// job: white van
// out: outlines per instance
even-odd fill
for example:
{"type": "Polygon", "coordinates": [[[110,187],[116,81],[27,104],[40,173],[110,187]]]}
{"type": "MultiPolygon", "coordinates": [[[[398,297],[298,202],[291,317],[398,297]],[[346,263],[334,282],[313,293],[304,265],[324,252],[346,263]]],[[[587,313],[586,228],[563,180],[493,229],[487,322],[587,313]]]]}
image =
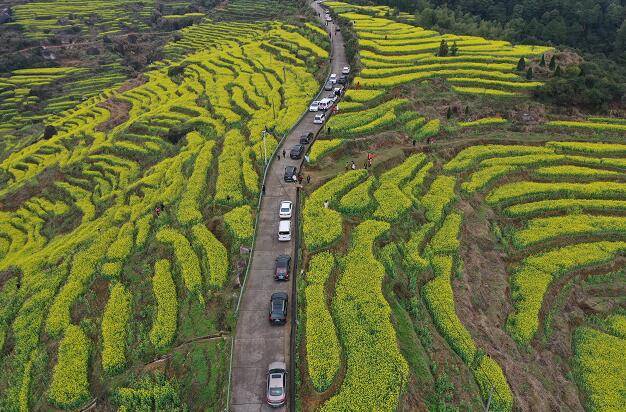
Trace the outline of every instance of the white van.
{"type": "Polygon", "coordinates": [[[281,241],[290,241],[291,239],[291,221],[289,220],[281,220],[279,223],[278,236],[278,240],[281,241]]]}
{"type": "Polygon", "coordinates": [[[324,98],[320,100],[318,106],[318,110],[320,110],[324,111],[331,107],[334,101],[332,99],[328,98],[324,98]]]}
{"type": "Polygon", "coordinates": [[[321,113],[318,112],[315,116],[313,122],[315,124],[323,124],[325,120],[325,115],[323,112],[321,113]]]}

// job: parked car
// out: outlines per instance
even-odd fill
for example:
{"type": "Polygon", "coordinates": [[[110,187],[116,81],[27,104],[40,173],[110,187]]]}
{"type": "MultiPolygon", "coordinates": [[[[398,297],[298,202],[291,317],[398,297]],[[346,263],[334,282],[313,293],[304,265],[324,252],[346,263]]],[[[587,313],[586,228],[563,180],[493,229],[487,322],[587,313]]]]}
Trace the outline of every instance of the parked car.
{"type": "Polygon", "coordinates": [[[280,255],[276,258],[275,265],[275,269],[274,280],[288,280],[289,278],[290,267],[291,261],[291,257],[288,255],[280,255]]]}
{"type": "Polygon", "coordinates": [[[283,325],[286,323],[287,315],[287,309],[288,297],[287,293],[283,292],[276,292],[271,295],[269,315],[269,320],[271,324],[278,325],[283,325]]]}
{"type": "Polygon", "coordinates": [[[348,82],[348,77],[346,75],[343,75],[339,76],[337,83],[342,85],[346,85],[348,82]]]}
{"type": "Polygon", "coordinates": [[[284,219],[290,219],[292,215],[292,209],[293,205],[291,201],[281,201],[279,209],[279,218],[284,219]]]}
{"type": "Polygon", "coordinates": [[[330,81],[329,81],[325,83],[324,90],[329,91],[333,89],[334,87],[334,83],[330,81]]]}
{"type": "Polygon", "coordinates": [[[323,113],[317,113],[313,121],[314,124],[323,124],[325,120],[325,114],[323,113]]]}
{"type": "Polygon", "coordinates": [[[332,20],[331,16],[330,15],[326,15],[325,19],[327,22],[331,22],[332,20]]]}
{"type": "Polygon", "coordinates": [[[279,224],[278,233],[278,240],[279,242],[283,242],[290,241],[291,239],[291,221],[289,220],[280,220],[279,224]]]}
{"type": "Polygon", "coordinates": [[[328,93],[327,99],[331,101],[331,105],[330,103],[329,107],[332,106],[333,102],[334,104],[338,98],[338,97],[334,92],[329,94],[328,93]]]}
{"type": "Polygon", "coordinates": [[[342,70],[342,74],[347,75],[350,73],[350,67],[348,66],[344,66],[342,70]]]}
{"type": "Polygon", "coordinates": [[[310,112],[315,112],[319,110],[319,101],[313,101],[310,106],[309,109],[310,112]]]}
{"type": "Polygon", "coordinates": [[[294,166],[286,166],[284,170],[284,181],[287,182],[295,182],[294,177],[295,176],[297,176],[297,168],[294,166]]]}
{"type": "Polygon", "coordinates": [[[295,144],[291,149],[289,154],[290,158],[296,160],[296,159],[300,159],[304,153],[305,149],[305,146],[300,144],[295,144]]]}
{"type": "Polygon", "coordinates": [[[315,135],[311,132],[310,132],[306,135],[302,135],[299,140],[299,143],[303,145],[306,145],[312,142],[314,138],[315,135]]]}
{"type": "Polygon", "coordinates": [[[333,83],[333,84],[337,82],[337,74],[333,73],[332,73],[329,78],[329,82],[333,83]]]}
{"type": "Polygon", "coordinates": [[[287,383],[286,376],[287,374],[285,362],[276,361],[269,364],[267,376],[266,400],[268,405],[272,407],[279,407],[284,405],[286,401],[286,391],[287,383]]]}

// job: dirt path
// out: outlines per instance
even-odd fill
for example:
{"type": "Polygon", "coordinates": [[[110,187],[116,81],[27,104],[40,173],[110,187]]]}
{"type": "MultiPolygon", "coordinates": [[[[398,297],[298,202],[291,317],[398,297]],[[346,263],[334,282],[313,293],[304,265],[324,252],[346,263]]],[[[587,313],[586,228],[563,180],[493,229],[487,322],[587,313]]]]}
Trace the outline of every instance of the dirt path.
{"type": "MultiPolygon", "coordinates": [[[[283,182],[284,167],[290,165],[300,167],[301,161],[282,158],[271,163],[265,182],[266,191],[260,206],[256,241],[249,273],[243,288],[234,342],[232,369],[232,385],[230,407],[232,411],[253,411],[270,410],[265,401],[266,370],[269,364],[274,361],[283,361],[289,365],[291,353],[291,318],[293,313],[289,311],[287,324],[283,326],[270,326],[267,319],[270,297],[273,292],[283,291],[288,293],[291,300],[293,276],[289,282],[277,282],[273,280],[274,261],[277,255],[282,254],[294,255],[294,238],[289,242],[277,242],[278,206],[282,200],[290,200],[295,203],[296,197],[296,184],[283,182]]],[[[282,146],[287,150],[299,141],[299,137],[310,132],[316,133],[322,126],[313,124],[314,113],[307,112],[287,137],[282,146]]],[[[340,73],[342,67],[347,64],[341,33],[333,33],[331,69],[333,73],[340,73]]],[[[312,7],[323,16],[322,9],[318,3],[312,3],[312,7]]],[[[295,378],[295,371],[288,371],[291,379],[295,378]]],[[[334,23],[327,28],[334,31],[334,23]]]]}

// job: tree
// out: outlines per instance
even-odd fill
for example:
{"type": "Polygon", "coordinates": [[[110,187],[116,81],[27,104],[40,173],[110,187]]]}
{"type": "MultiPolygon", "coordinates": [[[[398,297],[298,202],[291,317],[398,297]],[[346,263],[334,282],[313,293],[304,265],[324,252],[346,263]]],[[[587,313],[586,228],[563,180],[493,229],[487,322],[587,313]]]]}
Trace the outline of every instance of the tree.
{"type": "Polygon", "coordinates": [[[525,61],[524,57],[521,57],[518,62],[517,67],[517,71],[521,72],[525,71],[526,64],[525,61]]]}
{"type": "Polygon", "coordinates": [[[553,54],[550,61],[549,65],[549,69],[551,70],[555,70],[556,68],[556,54],[553,54]]]}
{"type": "Polygon", "coordinates": [[[557,65],[554,73],[555,77],[560,77],[562,75],[560,66],[557,65]]]}
{"type": "Polygon", "coordinates": [[[453,56],[457,56],[458,54],[458,49],[459,51],[456,40],[455,42],[454,40],[453,44],[450,49],[450,55],[453,56]]]}
{"type": "Polygon", "coordinates": [[[438,53],[439,58],[440,57],[444,57],[448,56],[449,50],[447,42],[445,39],[442,39],[440,45],[438,53]]]}
{"type": "Polygon", "coordinates": [[[545,59],[545,54],[542,54],[540,63],[539,64],[540,67],[545,67],[546,64],[545,59]]]}
{"type": "Polygon", "coordinates": [[[449,105],[447,110],[446,117],[448,119],[450,119],[451,118],[453,114],[452,110],[450,106],[449,105]]]}
{"type": "Polygon", "coordinates": [[[468,116],[470,113],[470,109],[469,105],[466,105],[465,110],[465,116],[468,116]]]}
{"type": "Polygon", "coordinates": [[[57,129],[52,125],[46,125],[44,132],[43,138],[47,140],[57,134],[57,129]]]}
{"type": "Polygon", "coordinates": [[[533,72],[532,67],[529,67],[526,74],[526,79],[528,80],[532,80],[533,78],[533,72]]]}

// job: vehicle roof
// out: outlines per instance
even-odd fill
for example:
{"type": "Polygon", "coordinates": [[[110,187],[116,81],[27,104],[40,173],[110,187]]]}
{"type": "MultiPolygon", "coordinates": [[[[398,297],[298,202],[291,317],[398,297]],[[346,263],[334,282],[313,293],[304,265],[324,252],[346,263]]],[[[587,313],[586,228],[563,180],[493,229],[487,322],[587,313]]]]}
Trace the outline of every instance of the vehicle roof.
{"type": "Polygon", "coordinates": [[[276,259],[277,262],[286,262],[290,261],[291,257],[288,255],[279,255],[276,259]]]}
{"type": "Polygon", "coordinates": [[[319,113],[314,116],[316,117],[324,117],[324,113],[319,113]]]}
{"type": "Polygon", "coordinates": [[[271,295],[271,299],[286,299],[288,298],[288,294],[285,292],[275,292],[271,295]]]}
{"type": "Polygon", "coordinates": [[[288,200],[284,200],[282,201],[281,202],[281,206],[284,205],[292,205],[292,201],[288,200]]]}
{"type": "Polygon", "coordinates": [[[282,369],[284,372],[286,369],[286,363],[281,361],[273,361],[275,362],[271,362],[268,367],[268,371],[270,371],[274,369],[282,369]]]}
{"type": "Polygon", "coordinates": [[[296,149],[299,150],[304,147],[302,144],[295,144],[292,148],[292,149],[296,149]]]}
{"type": "Polygon", "coordinates": [[[296,167],[292,165],[289,165],[285,167],[285,171],[295,171],[296,169],[296,167]]]}

